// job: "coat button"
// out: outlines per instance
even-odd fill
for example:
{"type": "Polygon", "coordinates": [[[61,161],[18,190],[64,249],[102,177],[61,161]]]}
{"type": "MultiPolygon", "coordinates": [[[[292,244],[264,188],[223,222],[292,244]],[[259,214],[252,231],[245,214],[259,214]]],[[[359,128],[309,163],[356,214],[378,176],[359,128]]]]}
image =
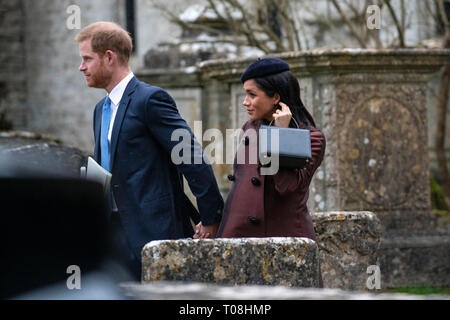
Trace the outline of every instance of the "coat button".
{"type": "Polygon", "coordinates": [[[246,146],[249,145],[249,137],[247,136],[245,136],[244,141],[244,143],[246,146]]]}
{"type": "Polygon", "coordinates": [[[227,177],[229,181],[234,181],[235,180],[235,176],[231,174],[230,175],[229,173],[227,177]]]}
{"type": "Polygon", "coordinates": [[[260,219],[259,219],[255,217],[249,217],[248,220],[253,224],[258,225],[260,223],[260,219]]]}
{"type": "Polygon", "coordinates": [[[261,183],[259,179],[255,177],[253,177],[252,176],[251,181],[254,186],[259,186],[261,183]]]}

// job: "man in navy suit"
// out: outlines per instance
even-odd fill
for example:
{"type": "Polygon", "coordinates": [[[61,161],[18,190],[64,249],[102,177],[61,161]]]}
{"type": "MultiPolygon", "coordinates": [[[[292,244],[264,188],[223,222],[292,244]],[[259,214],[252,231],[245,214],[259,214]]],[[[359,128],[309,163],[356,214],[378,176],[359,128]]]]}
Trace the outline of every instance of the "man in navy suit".
{"type": "Polygon", "coordinates": [[[160,88],[143,83],[136,78],[128,65],[132,44],[129,34],[117,24],[109,22],[97,22],[86,27],[74,38],[78,43],[82,61],[79,70],[84,74],[88,87],[104,88],[109,94],[96,105],[94,113],[95,160],[112,173],[109,196],[109,202],[111,206],[111,219],[118,228],[116,236],[127,248],[127,261],[135,277],[140,279],[141,251],[144,245],[152,240],[185,238],[186,237],[202,238],[215,237],[222,213],[223,203],[211,166],[202,161],[198,164],[198,157],[202,152],[189,127],[179,114],[175,102],[167,92],[160,88]],[[184,150],[191,150],[189,157],[192,161],[175,165],[171,158],[173,149],[180,141],[172,141],[172,132],[181,130],[189,136],[189,148],[184,150]],[[183,176],[185,177],[197,201],[198,213],[183,192],[183,176]],[[190,219],[198,223],[195,236],[190,219]],[[199,215],[199,219],[195,219],[195,214],[199,215]]]}

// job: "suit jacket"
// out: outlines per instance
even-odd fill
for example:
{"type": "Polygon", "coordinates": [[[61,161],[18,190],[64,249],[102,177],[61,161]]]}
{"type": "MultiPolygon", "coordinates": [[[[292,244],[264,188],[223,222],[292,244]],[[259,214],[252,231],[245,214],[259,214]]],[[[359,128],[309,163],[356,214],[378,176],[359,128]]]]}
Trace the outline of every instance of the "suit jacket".
{"type": "MultiPolygon", "coordinates": [[[[196,197],[199,214],[203,225],[211,225],[220,222],[223,207],[223,200],[219,191],[211,166],[202,161],[201,164],[174,164],[171,159],[172,149],[180,142],[171,140],[173,131],[182,128],[190,140],[184,142],[190,147],[196,142],[196,148],[189,148],[192,157],[202,151],[187,124],[180,116],[174,101],[168,93],[161,88],[149,85],[133,77],[127,85],[118,108],[111,135],[110,158],[110,169],[112,176],[110,187],[119,211],[122,224],[133,252],[139,258],[143,246],[150,241],[164,239],[175,239],[192,236],[193,230],[189,217],[195,209],[184,193],[182,176],[186,177],[191,190],[196,197]]],[[[102,109],[105,98],[96,105],[94,113],[95,160],[100,163],[100,140],[102,109]]]]}
{"type": "MultiPolygon", "coordinates": [[[[260,174],[260,163],[251,164],[248,160],[243,164],[233,163],[234,174],[230,177],[233,183],[225,205],[223,218],[217,236],[226,238],[235,237],[305,237],[316,240],[312,220],[307,207],[307,202],[309,194],[309,186],[313,176],[323,159],[325,148],[325,138],[321,132],[315,128],[311,127],[311,138],[312,160],[305,170],[280,168],[278,172],[272,176],[260,174]]],[[[246,159],[251,159],[250,154],[258,154],[258,131],[262,121],[247,121],[243,127],[244,135],[243,142],[248,135],[248,144],[241,142],[238,151],[246,154],[246,159]],[[256,130],[256,135],[249,134],[249,129],[256,130]]]]}

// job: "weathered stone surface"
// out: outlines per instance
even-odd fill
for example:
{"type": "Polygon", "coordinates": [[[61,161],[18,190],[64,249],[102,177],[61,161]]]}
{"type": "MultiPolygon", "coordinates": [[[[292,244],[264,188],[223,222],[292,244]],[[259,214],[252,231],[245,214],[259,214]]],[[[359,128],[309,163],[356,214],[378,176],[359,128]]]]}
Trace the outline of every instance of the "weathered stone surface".
{"type": "Polygon", "coordinates": [[[86,164],[87,154],[79,149],[65,146],[58,140],[48,135],[44,135],[36,133],[15,131],[16,132],[0,132],[0,168],[3,175],[7,174],[11,176],[36,175],[45,175],[71,177],[75,178],[80,176],[80,167],[86,164]]]}
{"type": "Polygon", "coordinates": [[[142,282],[149,282],[163,280],[192,281],[225,284],[246,284],[279,285],[305,287],[318,287],[318,247],[314,241],[306,238],[237,238],[235,239],[195,239],[152,241],[145,246],[142,251],[142,282]]]}
{"type": "MultiPolygon", "coordinates": [[[[310,259],[316,259],[314,249],[315,243],[311,240],[303,238],[240,238],[234,239],[159,241],[149,243],[143,250],[143,281],[170,280],[197,281],[227,284],[278,284],[290,286],[310,286],[312,272],[317,265],[310,259]],[[314,245],[304,246],[310,242],[314,245]]],[[[367,268],[371,265],[378,265],[377,252],[380,242],[380,222],[376,215],[370,212],[317,212],[312,214],[315,229],[318,239],[318,254],[324,287],[351,290],[366,290],[367,268]]]]}
{"type": "Polygon", "coordinates": [[[293,288],[282,286],[263,286],[259,285],[229,286],[191,282],[187,283],[185,282],[162,281],[157,282],[141,284],[130,282],[121,283],[120,286],[125,297],[129,299],[144,300],[319,300],[424,300],[433,300],[442,299],[449,300],[450,296],[446,295],[420,295],[393,293],[373,293],[353,291],[346,291],[339,289],[297,288],[293,288]]]}
{"type": "Polygon", "coordinates": [[[371,212],[316,212],[311,214],[313,219],[315,230],[318,240],[321,273],[325,288],[337,288],[351,290],[364,290],[366,287],[366,281],[368,276],[367,271],[368,266],[373,265],[377,265],[377,252],[380,242],[380,232],[381,228],[379,220],[375,214],[371,212]]]}
{"type": "Polygon", "coordinates": [[[406,284],[413,286],[450,286],[450,235],[445,232],[426,230],[411,232],[411,230],[399,230],[394,233],[390,233],[382,235],[379,253],[379,263],[382,276],[382,280],[383,288],[402,286],[406,284]]]}

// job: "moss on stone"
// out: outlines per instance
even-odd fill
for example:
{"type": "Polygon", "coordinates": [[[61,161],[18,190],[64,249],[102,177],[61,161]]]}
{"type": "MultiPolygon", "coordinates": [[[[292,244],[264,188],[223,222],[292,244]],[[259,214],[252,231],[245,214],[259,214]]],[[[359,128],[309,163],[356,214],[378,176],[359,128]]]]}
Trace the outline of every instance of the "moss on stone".
{"type": "Polygon", "coordinates": [[[437,182],[433,175],[433,174],[430,173],[430,183],[431,197],[432,209],[436,210],[437,211],[447,211],[449,210],[448,205],[445,200],[444,194],[442,189],[440,185],[437,182]]]}

